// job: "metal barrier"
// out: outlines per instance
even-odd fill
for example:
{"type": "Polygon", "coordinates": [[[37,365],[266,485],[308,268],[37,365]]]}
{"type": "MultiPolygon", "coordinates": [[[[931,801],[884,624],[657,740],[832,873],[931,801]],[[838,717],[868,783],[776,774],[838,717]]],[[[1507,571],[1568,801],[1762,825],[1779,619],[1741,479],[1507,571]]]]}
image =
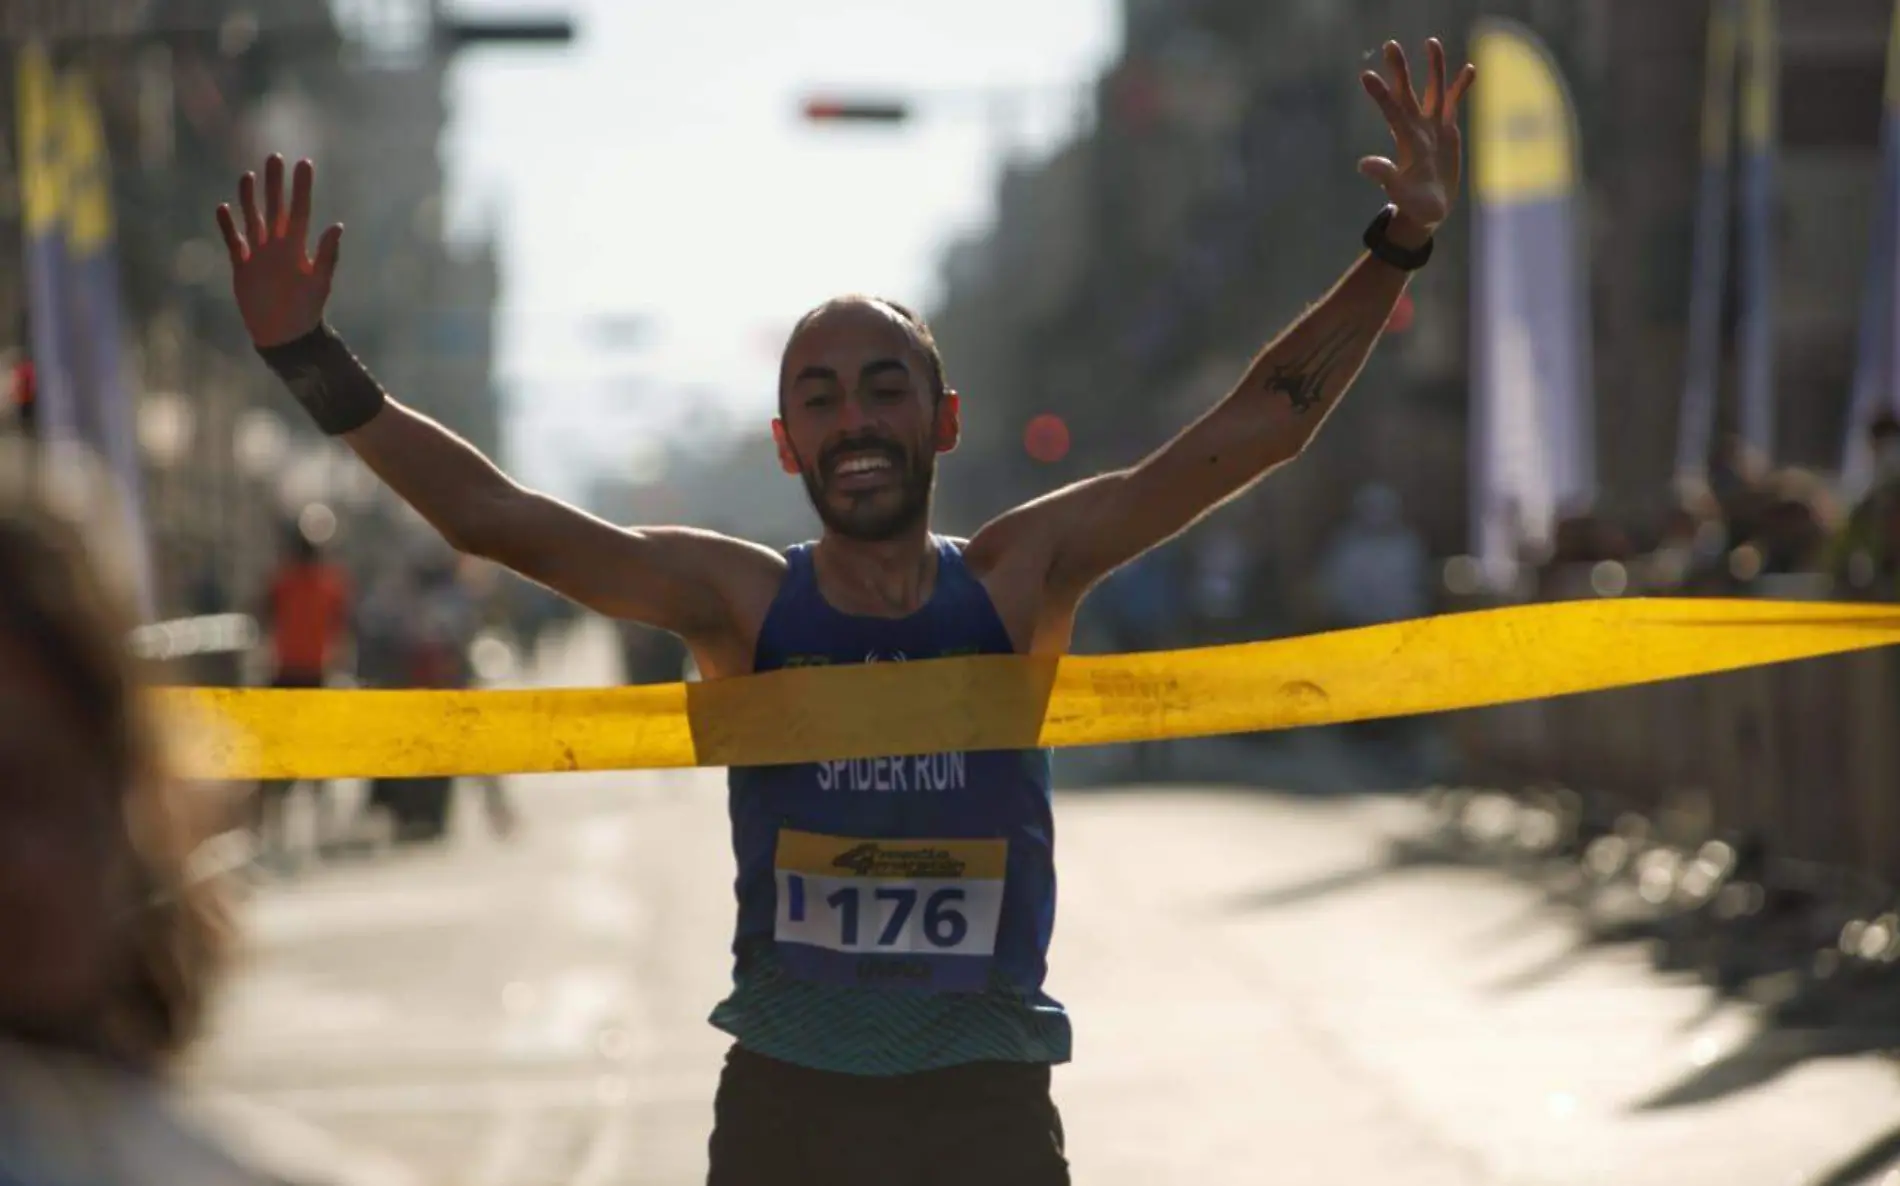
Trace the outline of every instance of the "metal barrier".
{"type": "Polygon", "coordinates": [[[258,623],[251,616],[239,613],[225,613],[167,620],[138,627],[131,632],[129,644],[135,656],[143,660],[161,662],[196,656],[237,653],[255,646],[260,638],[258,623]]]}
{"type": "Polygon", "coordinates": [[[259,623],[248,614],[227,613],[166,620],[137,627],[131,633],[127,645],[136,659],[150,665],[150,674],[160,682],[177,682],[202,686],[233,687],[245,684],[245,660],[261,638],[259,623]]]}
{"type": "Polygon", "coordinates": [[[1639,814],[1687,843],[1715,835],[1757,842],[1786,878],[1842,877],[1887,887],[1900,886],[1900,737],[1900,654],[1866,652],[1715,676],[1461,713],[1448,722],[1462,752],[1469,782],[1519,791],[1552,785],[1601,796],[1620,810],[1639,814]]]}

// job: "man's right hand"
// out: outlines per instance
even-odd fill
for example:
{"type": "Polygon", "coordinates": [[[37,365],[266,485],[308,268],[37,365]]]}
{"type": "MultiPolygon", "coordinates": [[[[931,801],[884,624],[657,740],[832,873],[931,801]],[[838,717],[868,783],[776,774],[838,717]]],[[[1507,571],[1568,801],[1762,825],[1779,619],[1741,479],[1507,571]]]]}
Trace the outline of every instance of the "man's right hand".
{"type": "Polygon", "coordinates": [[[334,224],[322,233],[314,259],[307,251],[315,167],[308,161],[300,161],[295,168],[289,207],[284,204],[284,160],[275,154],[266,163],[263,212],[258,209],[255,174],[248,173],[240,180],[239,194],[243,223],[241,232],[229,204],[219,206],[216,216],[230,256],[235,302],[255,346],[266,349],[300,339],[320,327],[337,263],[343,227],[334,224]]]}

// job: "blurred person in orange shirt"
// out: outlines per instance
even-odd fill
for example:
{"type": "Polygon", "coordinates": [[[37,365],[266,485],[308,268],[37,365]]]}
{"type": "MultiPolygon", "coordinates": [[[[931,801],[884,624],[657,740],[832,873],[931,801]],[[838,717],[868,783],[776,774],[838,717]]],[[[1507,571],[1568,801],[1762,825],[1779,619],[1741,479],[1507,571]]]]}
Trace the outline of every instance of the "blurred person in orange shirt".
{"type": "MultiPolygon", "coordinates": [[[[329,683],[348,647],[353,596],[346,570],[326,558],[317,544],[303,530],[294,528],[286,536],[286,555],[273,575],[259,611],[260,626],[267,632],[271,662],[270,686],[277,688],[320,688],[329,683]]],[[[256,801],[255,834],[264,861],[279,861],[288,855],[283,814],[295,782],[275,779],[260,785],[256,801]]],[[[317,808],[319,848],[328,841],[328,785],[319,781],[313,787],[317,808]]]]}

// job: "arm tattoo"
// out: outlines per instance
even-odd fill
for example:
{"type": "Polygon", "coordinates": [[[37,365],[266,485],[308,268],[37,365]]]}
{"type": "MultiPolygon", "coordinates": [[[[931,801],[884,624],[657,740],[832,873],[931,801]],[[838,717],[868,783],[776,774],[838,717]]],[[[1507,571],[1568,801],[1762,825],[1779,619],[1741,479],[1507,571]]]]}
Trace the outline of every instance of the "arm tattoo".
{"type": "Polygon", "coordinates": [[[1365,336],[1363,326],[1343,325],[1334,329],[1319,341],[1304,357],[1273,364],[1265,384],[1267,393],[1285,395],[1296,414],[1304,415],[1329,397],[1332,381],[1341,369],[1352,367],[1365,336]]]}

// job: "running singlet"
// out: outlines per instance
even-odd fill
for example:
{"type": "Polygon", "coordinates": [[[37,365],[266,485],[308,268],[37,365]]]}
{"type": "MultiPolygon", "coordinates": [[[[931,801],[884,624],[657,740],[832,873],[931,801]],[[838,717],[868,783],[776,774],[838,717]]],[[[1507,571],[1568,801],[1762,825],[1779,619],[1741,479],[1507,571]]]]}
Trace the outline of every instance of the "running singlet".
{"type": "MultiPolygon", "coordinates": [[[[868,1075],[896,1075],[985,1060],[1058,1063],[1069,1058],[1071,1033],[1063,1007],[1042,991],[1055,910],[1049,754],[1044,750],[936,754],[732,769],[728,778],[738,905],[733,993],[713,1011],[712,1023],[755,1053],[812,1068],[868,1075]]],[[[903,661],[1013,651],[1006,629],[954,542],[938,539],[939,567],[932,598],[920,611],[901,619],[852,616],[830,607],[817,588],[809,544],[788,550],[789,572],[761,628],[755,660],[758,673],[796,666],[903,661]]]]}

